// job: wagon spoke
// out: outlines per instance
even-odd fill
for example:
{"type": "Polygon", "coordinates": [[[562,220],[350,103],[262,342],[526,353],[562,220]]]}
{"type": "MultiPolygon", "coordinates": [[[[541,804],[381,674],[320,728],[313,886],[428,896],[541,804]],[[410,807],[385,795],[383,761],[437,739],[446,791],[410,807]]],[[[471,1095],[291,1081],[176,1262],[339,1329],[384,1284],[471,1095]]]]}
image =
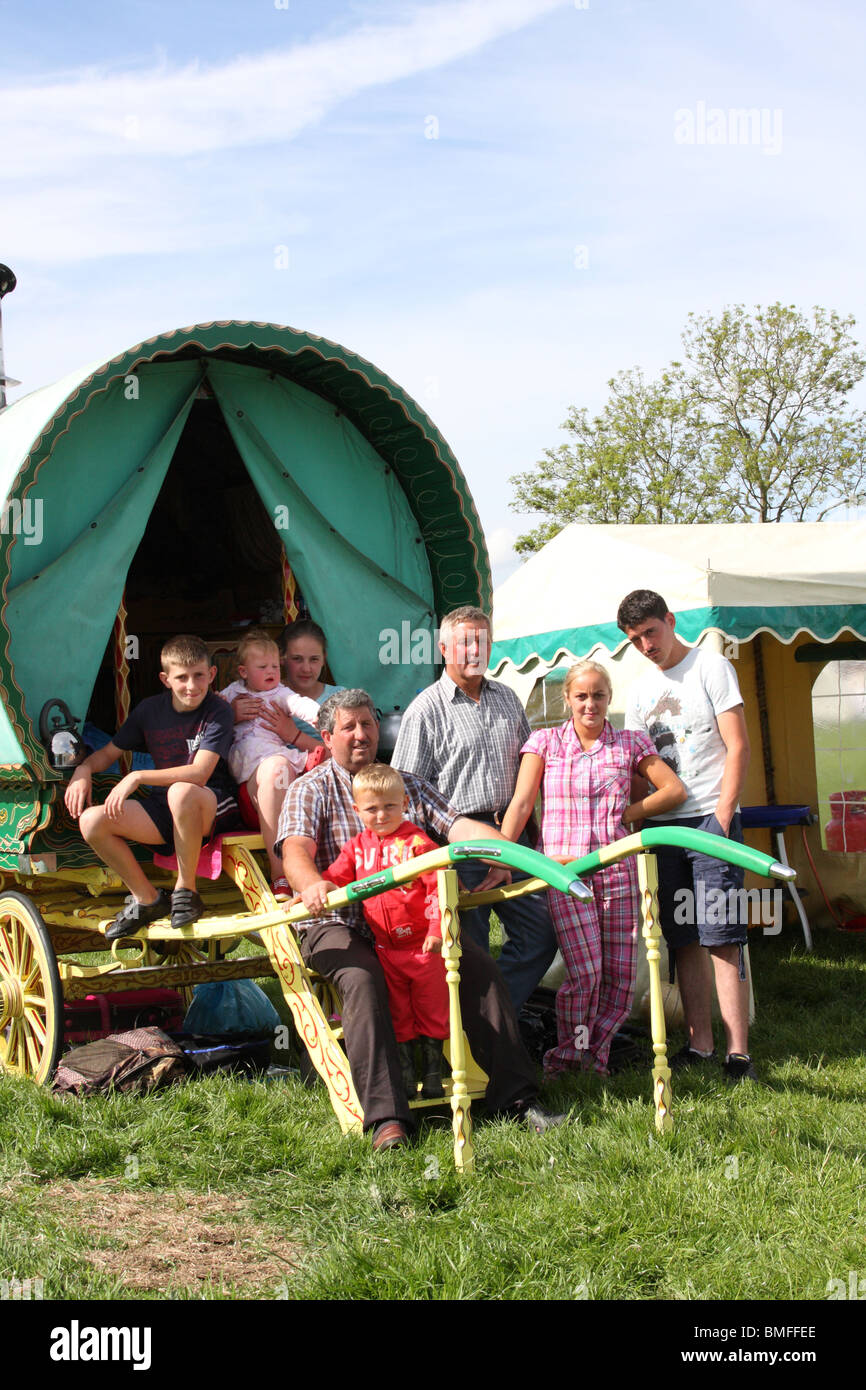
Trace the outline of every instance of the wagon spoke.
{"type": "Polygon", "coordinates": [[[39,980],[41,976],[41,968],[37,959],[31,963],[29,971],[25,974],[22,973],[21,982],[22,989],[26,992],[30,990],[35,982],[39,980]]]}
{"type": "Polygon", "coordinates": [[[26,941],[26,937],[23,931],[22,925],[15,920],[10,923],[10,932],[11,938],[13,967],[17,975],[20,974],[23,951],[26,941]]]}
{"type": "Polygon", "coordinates": [[[33,943],[22,927],[20,930],[22,934],[21,947],[19,954],[18,969],[19,977],[24,979],[34,967],[39,970],[39,963],[34,951],[33,943]]]}
{"type": "Polygon", "coordinates": [[[38,1039],[39,1043],[40,1057],[47,1037],[46,1019],[43,1015],[44,1011],[41,1012],[31,1007],[26,1007],[24,1016],[31,1032],[38,1039]]]}
{"type": "Polygon", "coordinates": [[[0,930],[0,959],[10,973],[15,973],[15,956],[12,942],[9,931],[9,923],[5,923],[0,930]]]}
{"type": "Polygon", "coordinates": [[[37,1072],[41,1061],[43,1049],[33,1029],[28,1023],[26,1017],[22,1022],[22,1030],[28,1059],[33,1073],[37,1072]]]}
{"type": "Polygon", "coordinates": [[[10,1023],[8,1035],[6,1063],[9,1068],[16,1070],[20,1068],[19,1055],[20,1033],[20,1021],[14,1018],[10,1023]]]}

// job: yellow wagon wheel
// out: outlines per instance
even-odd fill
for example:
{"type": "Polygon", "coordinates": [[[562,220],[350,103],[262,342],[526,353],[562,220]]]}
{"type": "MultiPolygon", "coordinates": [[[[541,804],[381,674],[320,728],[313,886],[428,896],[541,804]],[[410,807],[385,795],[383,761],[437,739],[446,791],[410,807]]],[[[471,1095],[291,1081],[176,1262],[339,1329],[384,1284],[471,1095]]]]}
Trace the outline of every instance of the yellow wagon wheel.
{"type": "Polygon", "coordinates": [[[44,1083],[53,1072],[63,1039],[63,997],[57,964],[48,930],[32,902],[22,894],[8,890],[0,894],[0,1069],[30,1077],[38,1083],[44,1083]]]}

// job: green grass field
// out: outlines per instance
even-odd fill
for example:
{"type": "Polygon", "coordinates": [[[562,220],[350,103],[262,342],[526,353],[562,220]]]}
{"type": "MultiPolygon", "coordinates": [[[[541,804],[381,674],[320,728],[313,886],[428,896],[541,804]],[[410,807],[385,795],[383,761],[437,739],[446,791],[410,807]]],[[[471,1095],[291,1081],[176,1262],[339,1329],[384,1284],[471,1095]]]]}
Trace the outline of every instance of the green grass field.
{"type": "Polygon", "coordinates": [[[866,938],[818,931],[814,956],[805,955],[790,927],[781,938],[755,938],[752,958],[758,1013],[752,1049],[764,1084],[729,1089],[717,1071],[675,1078],[673,1134],[662,1138],[654,1130],[648,1069],[630,1070],[605,1081],[581,1076],[550,1089],[549,1102],[570,1112],[570,1124],[539,1138],[505,1122],[475,1123],[476,1175],[462,1181],[453,1170],[448,1116],[424,1122],[413,1148],[374,1156],[367,1141],[341,1136],[322,1088],[307,1089],[297,1077],[269,1084],[216,1075],[145,1097],[115,1096],[70,1102],[8,1077],[0,1082],[2,1217],[0,1221],[0,1279],[41,1280],[44,1299],[724,1299],[827,1299],[829,1280],[865,1274],[866,938]]]}

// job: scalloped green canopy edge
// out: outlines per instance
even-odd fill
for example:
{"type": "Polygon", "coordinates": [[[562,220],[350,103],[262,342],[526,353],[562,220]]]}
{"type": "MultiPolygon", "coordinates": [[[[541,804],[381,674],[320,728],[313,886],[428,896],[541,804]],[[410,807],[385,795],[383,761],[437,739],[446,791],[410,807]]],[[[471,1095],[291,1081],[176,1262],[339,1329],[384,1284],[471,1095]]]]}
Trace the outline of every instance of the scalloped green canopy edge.
{"type": "MultiPolygon", "coordinates": [[[[466,602],[490,609],[492,595],[489,560],[475,505],[455,456],[429,417],[405,391],[367,360],[332,341],[285,326],[229,320],[196,325],[159,334],[98,365],[93,365],[20,399],[0,414],[0,481],[6,506],[25,496],[45,460],[95,396],[148,363],[190,362],[203,358],[258,367],[289,380],[335,406],[353,424],[395,474],[419,528],[429,562],[437,615],[466,602]]],[[[54,780],[27,714],[9,654],[10,634],[6,618],[11,544],[5,544],[0,551],[0,619],[5,630],[0,636],[0,720],[4,755],[0,764],[0,782],[54,780]]]]}

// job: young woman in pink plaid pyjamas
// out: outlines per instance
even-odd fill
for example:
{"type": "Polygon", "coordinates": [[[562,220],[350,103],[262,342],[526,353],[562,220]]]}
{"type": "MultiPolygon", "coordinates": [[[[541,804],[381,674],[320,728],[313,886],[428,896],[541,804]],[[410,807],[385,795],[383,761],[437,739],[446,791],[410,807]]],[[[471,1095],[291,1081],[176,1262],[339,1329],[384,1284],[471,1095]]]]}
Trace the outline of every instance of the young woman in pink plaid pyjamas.
{"type": "MultiPolygon", "coordinates": [[[[538,730],[524,743],[516,791],[501,825],[504,836],[515,841],[528,820],[543,782],[543,812],[538,850],[551,857],[576,858],[627,835],[626,824],[669,811],[687,798],[686,788],[669,766],[659,757],[649,736],[633,731],[616,731],[605,716],[613,691],[608,671],[596,662],[581,662],[569,669],[564,686],[564,706],[572,717],[560,728],[538,730]],[[633,803],[629,794],[634,772],[649,779],[657,790],[633,803]]],[[[550,909],[567,976],[556,997],[558,1044],[544,1056],[544,1071],[549,1076],[572,1069],[592,1069],[605,1075],[612,1038],[630,1011],[634,991],[637,930],[637,881],[633,857],[597,871],[590,879],[595,902],[586,905],[552,890],[549,895],[550,909]]]]}

